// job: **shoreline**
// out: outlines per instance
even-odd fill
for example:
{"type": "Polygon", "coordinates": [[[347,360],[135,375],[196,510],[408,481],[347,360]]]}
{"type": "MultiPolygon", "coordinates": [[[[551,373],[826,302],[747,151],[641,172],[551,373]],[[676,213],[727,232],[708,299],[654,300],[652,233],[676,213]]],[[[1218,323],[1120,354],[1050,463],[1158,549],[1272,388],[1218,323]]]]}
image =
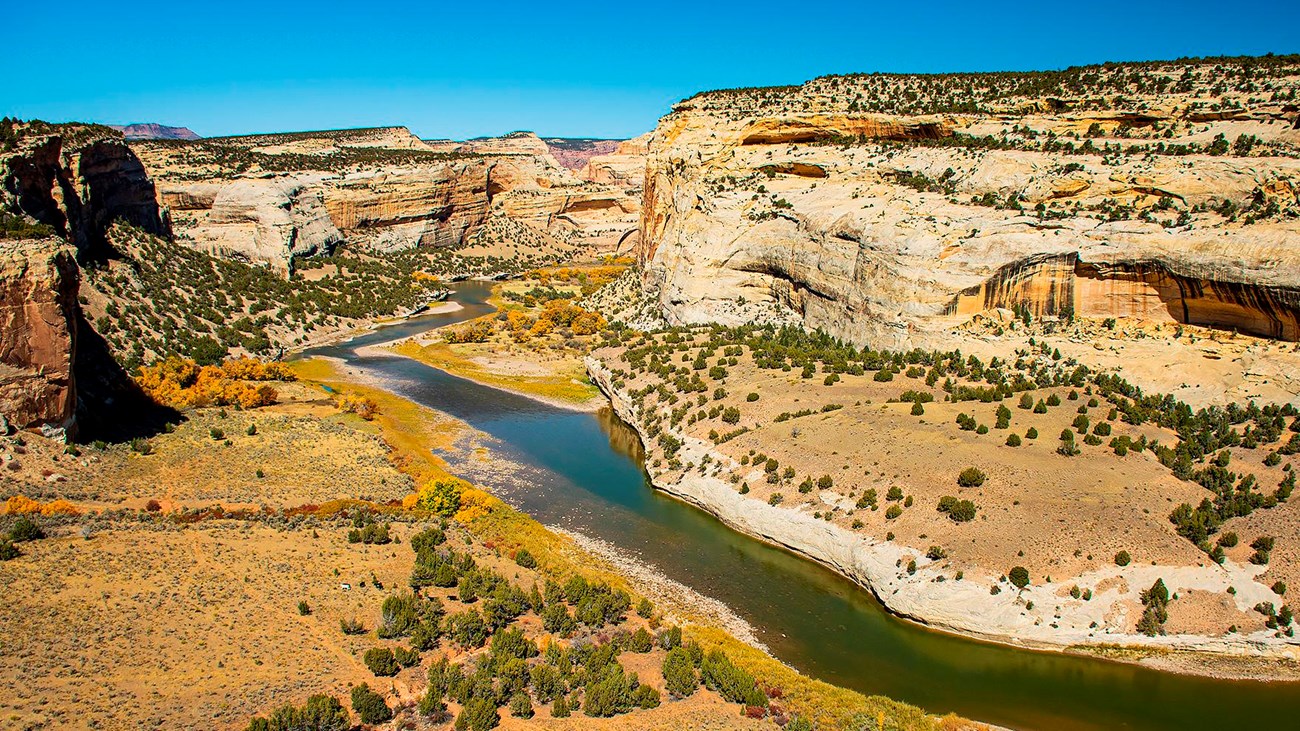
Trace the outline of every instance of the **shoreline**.
{"type": "MultiPolygon", "coordinates": [[[[934,585],[923,564],[914,582],[889,580],[897,559],[912,551],[894,543],[869,543],[859,538],[848,544],[835,542],[843,537],[829,534],[843,529],[828,526],[800,513],[741,497],[733,487],[713,478],[666,479],[647,463],[646,471],[655,489],[713,515],[730,528],[828,568],[872,596],[884,612],[927,630],[1021,650],[1058,653],[1136,665],[1163,672],[1228,680],[1263,682],[1300,682],[1300,665],[1295,644],[1256,638],[1229,642],[1222,639],[1196,635],[1175,635],[1160,643],[1144,635],[1120,634],[1104,635],[1106,641],[1085,637],[1055,637],[1045,632],[1033,638],[976,627],[956,616],[942,617],[935,602],[926,603],[927,597],[899,593],[910,587],[917,593],[934,585]],[[815,546],[814,534],[821,534],[824,543],[815,546]]],[[[603,363],[588,357],[588,370],[620,419],[633,428],[645,444],[646,437],[634,414],[611,384],[603,363]]],[[[1042,592],[1045,587],[1033,587],[1025,593],[1042,592]]],[[[978,612],[970,616],[986,617],[989,612],[978,612]]]]}
{"type": "MultiPolygon", "coordinates": [[[[302,354],[306,351],[314,348],[340,344],[357,337],[410,321],[411,317],[391,317],[365,321],[348,328],[324,335],[317,339],[309,339],[298,345],[284,350],[283,359],[302,354]]],[[[416,319],[430,315],[444,314],[464,309],[463,305],[452,300],[445,300],[414,316],[416,319]]]]}
{"type": "Polygon", "coordinates": [[[607,399],[597,386],[597,392],[590,398],[580,403],[533,393],[522,389],[509,387],[444,368],[431,361],[398,351],[395,346],[408,342],[418,346],[415,335],[392,340],[360,347],[355,352],[359,355],[381,355],[405,358],[454,376],[487,387],[526,398],[561,410],[583,413],[595,413],[606,405],[607,399]]]}

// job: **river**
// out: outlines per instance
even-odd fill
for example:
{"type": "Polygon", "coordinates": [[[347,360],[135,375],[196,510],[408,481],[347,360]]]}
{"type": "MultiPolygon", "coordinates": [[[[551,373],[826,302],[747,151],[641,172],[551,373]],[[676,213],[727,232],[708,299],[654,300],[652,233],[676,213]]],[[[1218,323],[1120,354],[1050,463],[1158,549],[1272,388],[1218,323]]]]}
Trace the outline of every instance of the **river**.
{"type": "Polygon", "coordinates": [[[885,695],[939,713],[950,712],[1024,731],[1211,730],[1290,727],[1300,706],[1300,684],[1229,681],[1165,673],[1133,665],[1065,654],[1023,650],[937,632],[891,616],[865,591],[822,566],[734,531],[706,513],[654,490],[646,479],[637,435],[606,410],[597,414],[569,411],[469,381],[402,357],[356,354],[354,348],[414,334],[489,312],[490,284],[470,282],[455,285],[452,298],[464,309],[415,319],[306,353],[343,359],[348,370],[364,374],[398,395],[450,415],[488,435],[493,457],[526,467],[524,484],[504,484],[501,470],[485,469],[481,461],[446,454],[454,470],[500,493],[541,522],[603,540],[635,556],[667,576],[724,603],[751,624],[776,657],[810,676],[866,693],[885,695]]]}

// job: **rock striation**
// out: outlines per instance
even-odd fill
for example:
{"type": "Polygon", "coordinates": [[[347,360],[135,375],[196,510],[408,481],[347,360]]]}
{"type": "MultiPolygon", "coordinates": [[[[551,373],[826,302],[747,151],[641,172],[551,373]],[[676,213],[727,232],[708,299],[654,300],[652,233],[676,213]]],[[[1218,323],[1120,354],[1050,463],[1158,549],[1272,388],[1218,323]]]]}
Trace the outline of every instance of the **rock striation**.
{"type": "Polygon", "coordinates": [[[76,396],[73,369],[76,349],[78,273],[73,250],[60,240],[52,239],[0,241],[0,416],[16,427],[33,428],[46,425],[67,430],[74,426],[76,396]]]}
{"type": "MultiPolygon", "coordinates": [[[[416,247],[473,248],[486,252],[519,245],[552,249],[630,250],[635,241],[640,201],[640,185],[582,179],[556,161],[547,144],[528,131],[461,142],[420,140],[403,127],[205,139],[194,142],[140,142],[135,146],[158,185],[158,199],[181,239],[201,249],[290,271],[293,258],[328,251],[345,240],[385,253],[416,247]],[[511,218],[510,224],[486,225],[493,219],[511,218]]],[[[620,165],[642,168],[644,158],[628,154],[617,156],[620,165]]]]}
{"type": "Polygon", "coordinates": [[[878,347],[947,347],[958,341],[954,329],[984,310],[1016,307],[1040,316],[1115,317],[1194,324],[1287,340],[1300,340],[1300,138],[1294,105],[1284,103],[1300,86],[1300,63],[1293,58],[1268,65],[1263,98],[1239,78],[1261,72],[1247,60],[1079,69],[1055,75],[877,76],[826,77],[797,87],[703,93],[676,105],[650,137],[640,229],[646,286],[671,322],[740,322],[782,318],[878,347]]]}

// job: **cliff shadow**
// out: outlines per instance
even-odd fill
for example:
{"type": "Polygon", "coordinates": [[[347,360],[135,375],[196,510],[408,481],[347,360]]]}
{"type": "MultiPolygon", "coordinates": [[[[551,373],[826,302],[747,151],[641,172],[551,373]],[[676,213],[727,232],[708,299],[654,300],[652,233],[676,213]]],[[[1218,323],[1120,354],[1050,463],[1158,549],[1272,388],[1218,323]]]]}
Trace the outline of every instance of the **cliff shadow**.
{"type": "Polygon", "coordinates": [[[139,437],[149,437],[162,432],[167,426],[183,420],[181,413],[174,409],[156,403],[141,389],[113,356],[106,341],[96,332],[82,313],[78,313],[74,374],[77,397],[77,440],[83,442],[101,440],[109,442],[123,442],[139,437]]]}

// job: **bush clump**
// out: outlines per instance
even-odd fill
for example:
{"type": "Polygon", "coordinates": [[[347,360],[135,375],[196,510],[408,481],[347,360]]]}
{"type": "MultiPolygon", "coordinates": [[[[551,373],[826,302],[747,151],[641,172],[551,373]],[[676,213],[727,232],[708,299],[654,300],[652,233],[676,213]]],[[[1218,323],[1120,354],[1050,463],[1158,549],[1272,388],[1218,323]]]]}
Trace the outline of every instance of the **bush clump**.
{"type": "Polygon", "coordinates": [[[401,668],[391,649],[379,647],[373,647],[366,651],[363,660],[368,669],[375,675],[379,677],[390,677],[396,675],[401,668]]]}
{"type": "Polygon", "coordinates": [[[957,481],[960,487],[967,488],[980,487],[986,480],[986,475],[976,467],[972,466],[964,469],[959,475],[957,481]]]}
{"type": "Polygon", "coordinates": [[[375,724],[387,722],[393,718],[392,712],[381,695],[372,690],[365,682],[351,690],[351,698],[353,710],[357,712],[362,722],[368,724],[375,724]]]}

